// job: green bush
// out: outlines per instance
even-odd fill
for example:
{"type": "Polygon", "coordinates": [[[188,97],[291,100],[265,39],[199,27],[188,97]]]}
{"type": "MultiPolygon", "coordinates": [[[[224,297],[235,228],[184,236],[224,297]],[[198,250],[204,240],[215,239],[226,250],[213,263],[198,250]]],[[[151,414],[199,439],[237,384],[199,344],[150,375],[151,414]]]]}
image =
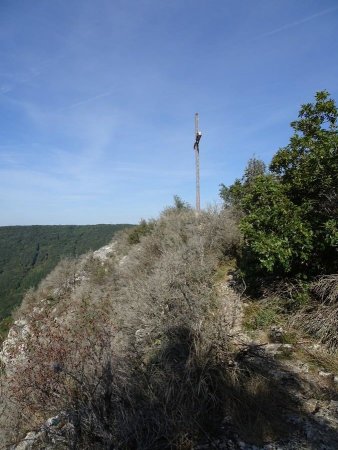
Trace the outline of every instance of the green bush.
{"type": "Polygon", "coordinates": [[[338,268],[337,248],[338,240],[337,178],[338,170],[338,154],[337,109],[335,103],[326,91],[317,92],[314,104],[309,103],[302,106],[297,120],[291,123],[294,133],[288,145],[277,152],[273,158],[270,167],[270,173],[265,173],[263,163],[259,164],[257,160],[250,160],[242,180],[236,180],[234,184],[228,188],[224,186],[220,191],[226,207],[230,204],[241,210],[242,217],[240,225],[244,240],[243,255],[241,265],[244,273],[254,275],[312,275],[335,272],[338,268]]]}
{"type": "Polygon", "coordinates": [[[133,245],[139,243],[142,237],[148,235],[152,230],[154,226],[154,222],[153,221],[149,221],[147,222],[146,220],[142,219],[138,225],[132,228],[130,232],[129,231],[128,240],[129,244],[133,245]]]}
{"type": "Polygon", "coordinates": [[[283,186],[274,176],[266,175],[257,178],[247,194],[243,198],[241,204],[245,213],[240,226],[245,238],[244,252],[252,255],[252,259],[258,266],[256,270],[260,268],[264,269],[268,272],[281,273],[289,273],[297,268],[301,269],[305,268],[312,251],[312,240],[313,232],[308,224],[302,218],[301,209],[291,202],[287,196],[283,186]]]}

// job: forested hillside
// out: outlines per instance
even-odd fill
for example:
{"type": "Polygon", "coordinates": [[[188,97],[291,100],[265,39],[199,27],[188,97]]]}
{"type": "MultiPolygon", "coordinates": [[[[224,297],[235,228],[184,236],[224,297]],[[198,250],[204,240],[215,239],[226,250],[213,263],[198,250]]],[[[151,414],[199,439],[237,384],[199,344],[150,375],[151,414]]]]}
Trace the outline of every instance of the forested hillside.
{"type": "Polygon", "coordinates": [[[62,257],[68,256],[73,257],[78,256],[90,250],[94,250],[109,242],[115,233],[129,225],[105,225],[87,225],[83,226],[71,225],[43,226],[12,226],[0,227],[0,318],[2,319],[8,315],[16,305],[20,304],[24,292],[31,287],[36,287],[40,280],[44,278],[56,265],[62,257]]]}

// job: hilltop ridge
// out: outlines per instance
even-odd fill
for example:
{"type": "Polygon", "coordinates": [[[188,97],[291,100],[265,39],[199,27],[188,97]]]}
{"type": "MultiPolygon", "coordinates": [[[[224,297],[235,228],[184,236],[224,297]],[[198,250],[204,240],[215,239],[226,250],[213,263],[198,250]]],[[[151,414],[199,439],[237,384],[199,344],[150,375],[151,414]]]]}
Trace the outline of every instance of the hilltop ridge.
{"type": "Polygon", "coordinates": [[[206,449],[213,448],[236,449],[335,449],[337,444],[335,410],[337,357],[314,338],[294,327],[282,310],[271,313],[277,294],[271,294],[258,301],[245,296],[245,289],[234,260],[240,244],[236,215],[229,209],[210,209],[198,215],[188,206],[165,209],[158,220],[142,223],[139,229],[127,230],[109,245],[76,260],[65,260],[41,283],[36,291],[28,293],[16,315],[16,322],[4,347],[2,359],[4,365],[2,406],[6,408],[1,420],[2,437],[17,450],[28,444],[37,449],[49,448],[206,449]]]}

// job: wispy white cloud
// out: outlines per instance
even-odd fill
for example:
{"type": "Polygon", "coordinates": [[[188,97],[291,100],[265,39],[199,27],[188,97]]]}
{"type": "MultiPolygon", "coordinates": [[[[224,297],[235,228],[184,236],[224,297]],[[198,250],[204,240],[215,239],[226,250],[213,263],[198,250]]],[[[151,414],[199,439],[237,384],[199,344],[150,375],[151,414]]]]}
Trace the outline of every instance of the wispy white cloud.
{"type": "Polygon", "coordinates": [[[287,30],[298,26],[313,20],[317,18],[331,13],[338,10],[338,6],[335,7],[331,8],[330,8],[311,15],[297,21],[291,22],[280,27],[265,33],[264,33],[256,38],[261,38],[271,36],[276,34],[287,30]]]}
{"type": "Polygon", "coordinates": [[[11,91],[12,89],[12,85],[8,84],[3,84],[0,88],[0,94],[5,94],[11,91]]]}
{"type": "Polygon", "coordinates": [[[201,148],[201,173],[203,201],[217,197],[218,183],[239,177],[248,157],[254,151],[259,155],[260,149],[277,148],[282,129],[289,129],[289,111],[296,114],[298,102],[308,99],[318,86],[329,89],[337,84],[333,78],[337,64],[327,46],[334,27],[305,27],[301,46],[295,32],[293,41],[283,39],[282,32],[315,20],[324,17],[332,25],[331,17],[338,8],[333,0],[325,0],[325,4],[336,7],[316,12],[316,4],[301,0],[306,17],[299,18],[300,7],[290,0],[277,6],[268,0],[243,8],[235,1],[216,0],[214,9],[207,2],[197,1],[193,9],[185,2],[132,1],[114,2],[98,0],[97,4],[89,0],[59,1],[46,7],[44,0],[36,0],[31,6],[18,9],[9,2],[8,15],[0,15],[0,49],[1,59],[0,82],[1,140],[0,153],[0,197],[3,211],[17,211],[16,221],[44,222],[49,215],[51,221],[68,222],[116,220],[124,215],[145,216],[160,209],[176,193],[187,199],[194,197],[193,117],[196,110],[200,112],[203,137],[201,148]],[[257,35],[269,25],[273,29],[262,36],[276,35],[277,52],[264,38],[255,42],[255,52],[244,36],[257,35]],[[311,44],[318,41],[316,48],[311,44]]]}
{"type": "Polygon", "coordinates": [[[108,97],[114,94],[114,90],[109,90],[104,92],[103,92],[96,95],[85,98],[77,102],[75,102],[60,109],[55,112],[57,113],[64,112],[78,107],[89,103],[102,98],[107,97],[108,97]]]}

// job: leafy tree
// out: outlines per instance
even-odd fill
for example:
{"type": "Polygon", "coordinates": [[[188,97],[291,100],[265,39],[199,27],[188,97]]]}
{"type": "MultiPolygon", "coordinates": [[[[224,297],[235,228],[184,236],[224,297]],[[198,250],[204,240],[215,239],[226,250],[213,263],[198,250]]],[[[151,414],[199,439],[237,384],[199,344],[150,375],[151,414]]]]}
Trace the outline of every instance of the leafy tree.
{"type": "Polygon", "coordinates": [[[256,177],[263,175],[266,173],[266,166],[264,162],[254,157],[249,160],[244,172],[243,181],[245,185],[249,185],[255,181],[256,177]]]}
{"type": "Polygon", "coordinates": [[[265,162],[254,157],[249,160],[244,172],[242,179],[236,179],[233,185],[228,187],[223,184],[220,185],[220,197],[223,199],[225,207],[229,207],[232,206],[236,207],[240,207],[241,201],[251,185],[255,180],[256,177],[265,174],[266,170],[265,162]]]}
{"type": "Polygon", "coordinates": [[[220,185],[220,189],[219,194],[223,201],[226,208],[231,207],[236,207],[240,206],[240,202],[242,197],[243,197],[243,187],[242,183],[240,179],[236,179],[234,183],[234,184],[228,187],[223,184],[220,185]]]}
{"type": "Polygon", "coordinates": [[[301,207],[303,220],[310,224],[314,236],[313,240],[312,265],[314,270],[318,271],[325,270],[332,271],[337,263],[338,227],[337,189],[338,165],[338,139],[337,124],[338,112],[334,101],[330,97],[328,91],[321,91],[316,94],[314,104],[309,103],[302,106],[300,110],[298,120],[291,123],[295,133],[286,147],[279,150],[273,158],[269,169],[279,176],[289,199],[296,205],[301,207]]]}
{"type": "Polygon", "coordinates": [[[243,198],[241,204],[245,214],[241,221],[240,227],[245,237],[244,254],[253,266],[249,269],[256,271],[261,268],[266,271],[278,273],[289,272],[293,269],[304,270],[312,250],[312,231],[310,225],[303,220],[301,208],[295,205],[286,195],[284,186],[273,175],[262,175],[257,178],[243,198]]]}
{"type": "Polygon", "coordinates": [[[302,106],[297,120],[291,123],[294,133],[286,147],[280,149],[274,156],[270,165],[270,174],[265,174],[265,167],[251,159],[241,181],[237,179],[231,187],[222,187],[221,194],[226,206],[231,204],[242,210],[243,215],[240,226],[244,236],[244,252],[254,269],[272,273],[305,274],[331,273],[338,269],[337,256],[338,234],[337,184],[338,170],[338,158],[337,107],[326,90],[316,94],[314,103],[309,103],[302,106]]]}
{"type": "Polygon", "coordinates": [[[188,209],[190,209],[190,205],[179,197],[178,195],[174,195],[174,207],[179,210],[188,209]]]}
{"type": "Polygon", "coordinates": [[[155,225],[154,221],[147,221],[143,219],[141,219],[140,223],[136,226],[131,229],[128,236],[128,241],[131,245],[140,243],[141,238],[151,233],[155,225]]]}

